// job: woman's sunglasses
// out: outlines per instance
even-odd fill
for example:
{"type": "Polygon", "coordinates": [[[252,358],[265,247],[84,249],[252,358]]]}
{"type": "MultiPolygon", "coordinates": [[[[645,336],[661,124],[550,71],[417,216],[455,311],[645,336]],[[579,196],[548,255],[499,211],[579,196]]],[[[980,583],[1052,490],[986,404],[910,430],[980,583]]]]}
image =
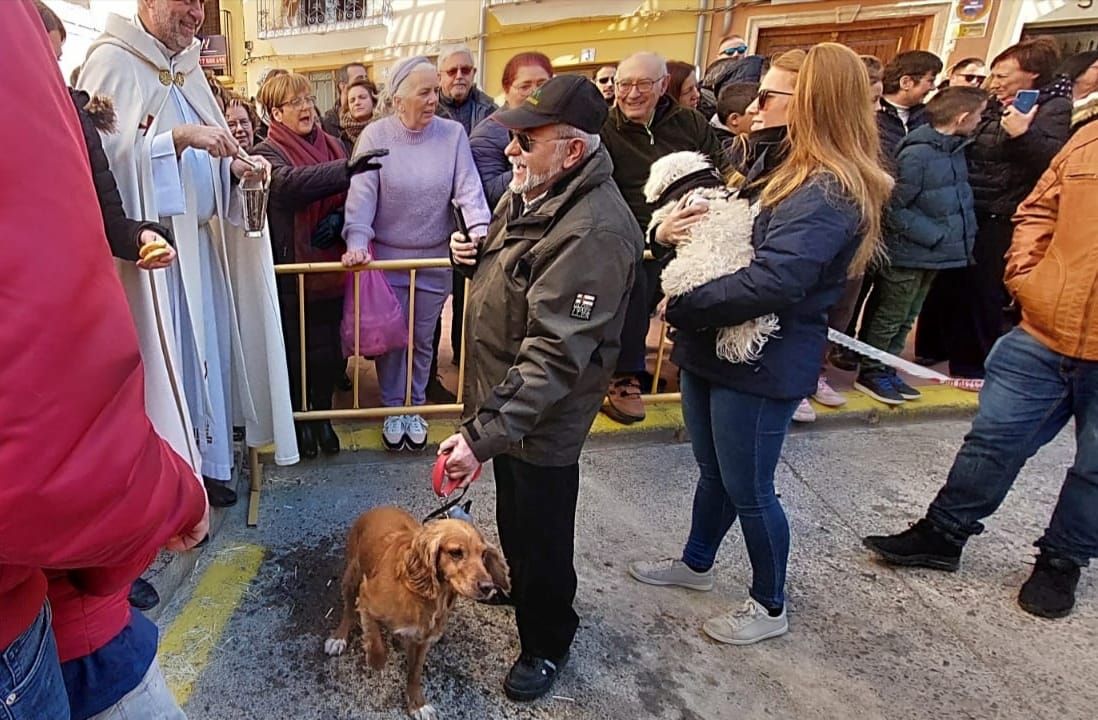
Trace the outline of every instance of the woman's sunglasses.
{"type": "Polygon", "coordinates": [[[779,95],[784,96],[793,96],[792,92],[779,91],[775,90],[761,89],[756,97],[760,111],[764,109],[770,97],[779,95]]]}

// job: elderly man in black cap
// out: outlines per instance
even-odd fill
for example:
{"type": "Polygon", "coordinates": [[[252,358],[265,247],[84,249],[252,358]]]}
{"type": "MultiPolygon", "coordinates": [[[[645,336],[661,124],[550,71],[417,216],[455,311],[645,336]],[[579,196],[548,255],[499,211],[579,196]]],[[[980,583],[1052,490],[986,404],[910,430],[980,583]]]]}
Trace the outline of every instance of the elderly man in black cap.
{"type": "Polygon", "coordinates": [[[450,242],[455,267],[471,278],[467,316],[468,372],[465,379],[465,418],[459,432],[442,442],[439,453],[450,455],[445,466],[450,477],[468,485],[481,463],[494,459],[500,541],[509,564],[522,653],[504,680],[505,693],[515,701],[529,701],[548,693],[567,657],[579,620],[572,606],[577,585],[573,556],[580,452],[606,391],[616,361],[627,300],[643,245],[643,234],[612,179],[612,164],[598,134],[609,111],[596,86],[580,76],[557,76],[519,106],[494,117],[512,133],[506,152],[514,169],[512,182],[483,242],[455,233],[450,242]]]}

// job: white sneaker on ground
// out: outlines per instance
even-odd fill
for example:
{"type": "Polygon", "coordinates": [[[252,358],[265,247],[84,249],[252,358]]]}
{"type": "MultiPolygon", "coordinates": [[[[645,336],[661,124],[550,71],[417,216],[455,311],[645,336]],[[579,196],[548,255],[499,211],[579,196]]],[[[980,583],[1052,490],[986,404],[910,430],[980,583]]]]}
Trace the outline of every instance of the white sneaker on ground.
{"type": "Polygon", "coordinates": [[[792,418],[794,422],[805,423],[815,422],[817,418],[816,412],[807,398],[801,401],[794,413],[792,418]]]}
{"type": "Polygon", "coordinates": [[[707,621],[703,625],[704,632],[710,637],[719,642],[736,645],[749,645],[763,640],[780,636],[788,632],[788,621],[785,607],[780,616],[772,617],[764,606],[749,597],[742,607],[707,621]]]}
{"type": "Polygon", "coordinates": [[[399,415],[385,417],[383,422],[382,435],[383,443],[388,450],[393,451],[399,451],[405,449],[405,416],[399,415]]]}
{"type": "Polygon", "coordinates": [[[416,451],[423,450],[427,444],[429,424],[418,414],[416,415],[404,416],[404,426],[405,436],[408,448],[416,451]]]}
{"type": "Polygon", "coordinates": [[[846,404],[848,398],[831,387],[824,376],[820,376],[818,379],[816,392],[812,396],[817,402],[828,407],[840,407],[846,404]]]}
{"type": "Polygon", "coordinates": [[[677,586],[698,591],[709,591],[713,589],[714,583],[712,568],[702,573],[695,572],[680,559],[665,559],[657,561],[637,561],[630,564],[628,570],[633,578],[643,583],[659,586],[677,586]]]}

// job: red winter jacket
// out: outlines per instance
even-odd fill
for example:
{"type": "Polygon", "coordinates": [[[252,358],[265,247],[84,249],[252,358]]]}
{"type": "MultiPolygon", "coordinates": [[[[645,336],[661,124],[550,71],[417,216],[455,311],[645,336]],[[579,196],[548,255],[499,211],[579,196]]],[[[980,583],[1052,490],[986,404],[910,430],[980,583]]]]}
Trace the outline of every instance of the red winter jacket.
{"type": "MultiPolygon", "coordinates": [[[[108,251],[79,124],[37,13],[28,1],[4,5],[0,34],[0,62],[5,78],[0,85],[0,107],[21,109],[0,116],[0,325],[0,650],[25,631],[41,608],[47,591],[44,569],[70,570],[82,593],[105,596],[117,593],[136,577],[168,539],[196,526],[205,511],[204,493],[192,470],[154,431],[144,411],[143,375],[134,326],[108,251]]],[[[83,629],[87,646],[107,642],[115,621],[89,617],[83,629]]]]}

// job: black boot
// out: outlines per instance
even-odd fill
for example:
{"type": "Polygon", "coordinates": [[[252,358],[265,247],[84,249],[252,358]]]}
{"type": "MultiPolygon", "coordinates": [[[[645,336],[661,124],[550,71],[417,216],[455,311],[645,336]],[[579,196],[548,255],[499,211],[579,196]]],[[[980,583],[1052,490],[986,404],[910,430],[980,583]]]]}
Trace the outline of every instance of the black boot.
{"type": "Polygon", "coordinates": [[[565,665],[568,659],[567,653],[557,662],[522,653],[508,673],[504,682],[505,695],[512,700],[520,702],[532,701],[546,694],[553,686],[561,668],[565,665]]]}
{"type": "Polygon", "coordinates": [[[1037,558],[1032,574],[1022,587],[1018,597],[1019,604],[1026,612],[1041,617],[1053,619],[1067,616],[1073,608],[1075,600],[1075,593],[1080,576],[1080,567],[1072,561],[1042,553],[1037,558]]]}
{"type": "Polygon", "coordinates": [[[315,423],[314,428],[315,433],[320,449],[327,455],[332,455],[340,453],[340,441],[329,420],[324,420],[315,423]]]}
{"type": "Polygon", "coordinates": [[[157,591],[150,583],[143,579],[139,578],[132,583],[128,598],[129,604],[136,609],[143,611],[149,610],[159,604],[160,598],[157,591]]]}
{"type": "Polygon", "coordinates": [[[963,546],[954,542],[928,520],[924,518],[902,533],[889,536],[868,536],[863,539],[863,545],[877,553],[887,562],[895,565],[924,567],[939,570],[954,571],[958,569],[963,546]]]}
{"type": "Polygon", "coordinates": [[[230,507],[236,504],[237,500],[237,494],[224,482],[218,481],[204,476],[203,480],[207,493],[209,503],[211,507],[218,508],[223,508],[230,507]]]}
{"type": "Polygon", "coordinates": [[[304,458],[309,459],[317,457],[318,451],[318,446],[317,441],[310,422],[296,422],[295,424],[300,455],[304,458]]]}

